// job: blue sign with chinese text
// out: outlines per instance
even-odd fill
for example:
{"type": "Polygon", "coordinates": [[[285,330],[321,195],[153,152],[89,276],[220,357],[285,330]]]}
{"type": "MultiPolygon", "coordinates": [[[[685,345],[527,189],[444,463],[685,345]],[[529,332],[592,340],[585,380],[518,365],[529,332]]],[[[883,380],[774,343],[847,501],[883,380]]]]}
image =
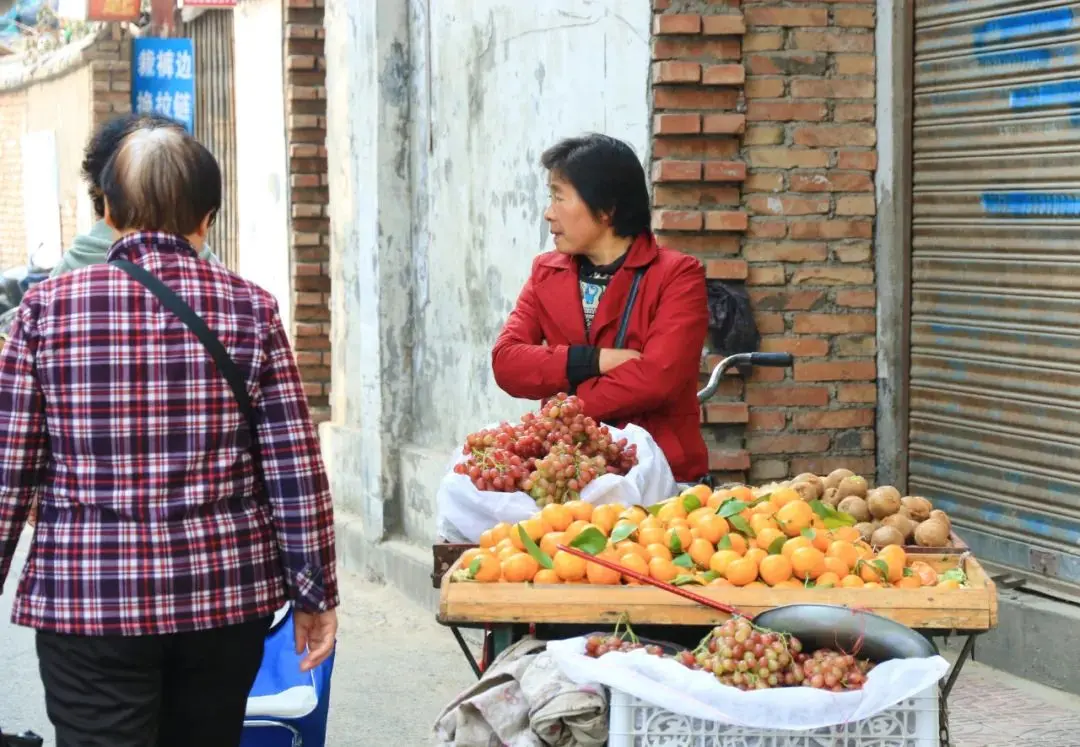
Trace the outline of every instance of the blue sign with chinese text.
{"type": "Polygon", "coordinates": [[[177,120],[193,133],[195,109],[195,74],[194,43],[191,38],[138,38],[133,40],[133,57],[132,108],[137,113],[162,115],[177,120]]]}

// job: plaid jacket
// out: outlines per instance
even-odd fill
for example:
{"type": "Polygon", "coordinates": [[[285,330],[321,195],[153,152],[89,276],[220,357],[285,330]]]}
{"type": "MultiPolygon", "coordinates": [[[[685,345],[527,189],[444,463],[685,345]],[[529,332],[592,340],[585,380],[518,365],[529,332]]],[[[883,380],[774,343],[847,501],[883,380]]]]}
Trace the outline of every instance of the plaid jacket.
{"type": "Polygon", "coordinates": [[[38,284],[26,295],[0,359],[0,589],[5,579],[32,500],[39,498],[39,516],[30,555],[20,580],[12,617],[16,624],[68,634],[161,634],[219,627],[268,615],[288,600],[311,612],[338,605],[332,503],[317,441],[292,353],[272,296],[222,267],[198,259],[187,241],[160,234],[134,234],[115,243],[107,258],[127,258],[157,275],[208,323],[247,377],[252,402],[259,415],[258,436],[263,483],[257,480],[247,425],[224,378],[196,337],[146,290],[117,268],[97,264],[38,284]]]}

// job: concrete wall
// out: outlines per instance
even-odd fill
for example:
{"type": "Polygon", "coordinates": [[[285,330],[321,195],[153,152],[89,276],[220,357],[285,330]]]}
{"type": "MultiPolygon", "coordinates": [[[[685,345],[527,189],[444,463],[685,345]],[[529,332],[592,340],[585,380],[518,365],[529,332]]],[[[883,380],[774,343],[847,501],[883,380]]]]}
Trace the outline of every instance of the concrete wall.
{"type": "Polygon", "coordinates": [[[536,254],[549,246],[543,215],[547,190],[539,154],[559,138],[595,129],[628,140],[645,160],[648,146],[649,5],[638,0],[607,0],[586,5],[568,0],[529,5],[508,0],[412,1],[407,5],[385,0],[352,6],[344,0],[327,3],[327,72],[332,254],[333,422],[323,428],[323,443],[340,509],[359,518],[345,527],[369,545],[395,535],[421,545],[434,539],[434,496],[449,455],[467,432],[494,419],[515,418],[529,406],[500,394],[490,375],[490,349],[536,254]]]}

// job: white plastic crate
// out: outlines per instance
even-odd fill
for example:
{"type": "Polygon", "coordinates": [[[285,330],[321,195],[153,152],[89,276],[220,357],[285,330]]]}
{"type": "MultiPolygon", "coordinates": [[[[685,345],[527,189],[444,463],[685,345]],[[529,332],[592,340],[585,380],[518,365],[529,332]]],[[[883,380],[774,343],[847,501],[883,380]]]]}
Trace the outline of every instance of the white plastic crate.
{"type": "Polygon", "coordinates": [[[686,717],[642,702],[630,695],[616,690],[611,690],[609,747],[939,747],[939,705],[938,688],[934,686],[869,719],[808,731],[787,731],[751,729],[686,717]]]}

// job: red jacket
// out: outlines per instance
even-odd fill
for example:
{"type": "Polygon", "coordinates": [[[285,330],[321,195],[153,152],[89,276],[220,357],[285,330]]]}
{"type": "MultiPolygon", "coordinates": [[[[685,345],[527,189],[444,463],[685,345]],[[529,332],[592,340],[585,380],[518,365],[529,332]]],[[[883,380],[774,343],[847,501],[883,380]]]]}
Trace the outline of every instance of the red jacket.
{"type": "Polygon", "coordinates": [[[636,238],[622,267],[613,275],[597,309],[589,335],[586,331],[576,263],[572,257],[552,251],[536,256],[530,276],[492,351],[494,379],[503,390],[514,397],[539,400],[569,389],[567,362],[570,345],[613,347],[636,268],[646,267],[630,317],[624,347],[640,351],[643,357],[579,384],[576,393],[584,402],[586,415],[619,428],[631,422],[647,430],[662,449],[678,482],[690,482],[708,473],[708,452],[700,431],[700,410],[696,395],[701,355],[707,333],[708,318],[704,269],[696,258],[659,246],[650,233],[636,238]]]}

